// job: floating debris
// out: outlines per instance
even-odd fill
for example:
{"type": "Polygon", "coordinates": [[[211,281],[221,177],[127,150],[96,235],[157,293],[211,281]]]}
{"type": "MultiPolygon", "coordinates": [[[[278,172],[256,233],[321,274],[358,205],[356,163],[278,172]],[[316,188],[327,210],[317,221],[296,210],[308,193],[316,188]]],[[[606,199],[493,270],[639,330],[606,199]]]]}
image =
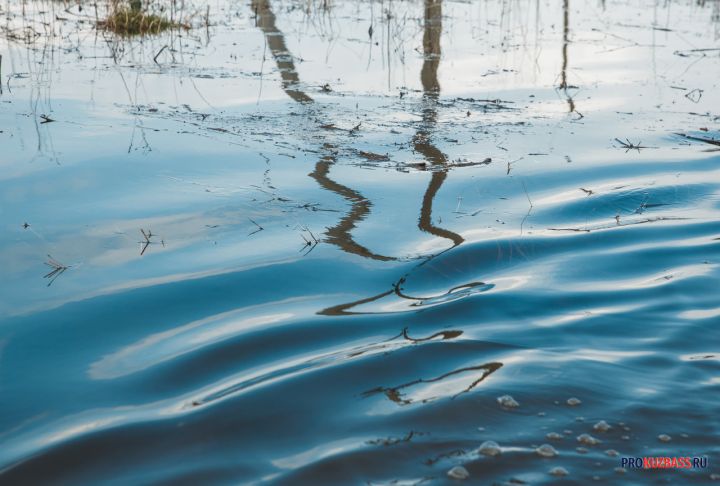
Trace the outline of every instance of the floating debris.
{"type": "Polygon", "coordinates": [[[611,429],[611,427],[606,421],[602,420],[601,420],[593,426],[593,430],[597,431],[598,432],[606,432],[611,429]]]}
{"type": "Polygon", "coordinates": [[[577,406],[581,404],[582,402],[578,398],[572,397],[567,400],[567,404],[570,406],[577,406]]]}
{"type": "MultiPolygon", "coordinates": [[[[378,439],[366,441],[367,444],[372,445],[381,445],[386,446],[395,445],[404,442],[409,442],[416,433],[412,430],[403,437],[399,438],[395,437],[391,437],[383,439],[378,439]]],[[[417,435],[422,435],[421,433],[417,435]]]]}
{"type": "Polygon", "coordinates": [[[669,442],[672,440],[671,436],[670,436],[666,434],[660,434],[658,437],[658,439],[662,442],[669,442]]]}
{"type": "MultiPolygon", "coordinates": [[[[147,232],[141,228],[140,231],[144,239],[143,241],[139,242],[142,245],[140,255],[142,257],[150,245],[154,243],[152,240],[153,236],[155,236],[152,232],[152,230],[148,229],[147,232]]],[[[164,247],[164,240],[163,245],[164,247]]]]}
{"type": "Polygon", "coordinates": [[[548,458],[557,456],[559,454],[557,450],[551,445],[547,444],[544,444],[536,448],[535,452],[542,457],[548,458]]]}
{"type": "Polygon", "coordinates": [[[563,439],[563,435],[556,432],[551,432],[547,434],[546,433],[546,438],[550,440],[561,440],[563,439]]]}
{"type": "Polygon", "coordinates": [[[577,441],[583,444],[588,445],[596,445],[602,442],[598,439],[588,434],[582,434],[577,437],[577,441]]]}
{"type": "Polygon", "coordinates": [[[250,218],[248,218],[250,222],[251,222],[258,228],[247,235],[250,236],[251,236],[259,232],[264,230],[264,228],[252,219],[250,218]]]}
{"type": "Polygon", "coordinates": [[[642,142],[641,141],[636,144],[632,142],[631,143],[627,137],[625,141],[623,141],[615,137],[615,141],[619,143],[621,147],[626,149],[626,153],[630,150],[637,150],[639,153],[641,149],[646,149],[651,147],[641,146],[642,142]]]}
{"type": "Polygon", "coordinates": [[[447,471],[447,476],[452,479],[463,480],[467,479],[470,475],[468,471],[462,466],[456,466],[447,471]]]}
{"type": "Polygon", "coordinates": [[[550,468],[549,474],[554,476],[561,477],[566,476],[570,473],[565,468],[561,467],[555,467],[551,469],[550,468]]]}
{"type": "Polygon", "coordinates": [[[43,278],[49,279],[48,287],[50,287],[55,280],[67,270],[71,267],[63,264],[56,260],[50,255],[48,253],[48,261],[44,264],[52,268],[52,270],[46,274],[43,278]]]}
{"type": "Polygon", "coordinates": [[[500,455],[502,451],[500,447],[496,442],[492,441],[484,441],[481,445],[478,451],[481,454],[492,457],[500,455]]]}
{"type": "Polygon", "coordinates": [[[519,404],[512,396],[508,395],[504,395],[502,396],[497,398],[497,402],[503,407],[508,408],[515,408],[519,407],[519,404]]]}

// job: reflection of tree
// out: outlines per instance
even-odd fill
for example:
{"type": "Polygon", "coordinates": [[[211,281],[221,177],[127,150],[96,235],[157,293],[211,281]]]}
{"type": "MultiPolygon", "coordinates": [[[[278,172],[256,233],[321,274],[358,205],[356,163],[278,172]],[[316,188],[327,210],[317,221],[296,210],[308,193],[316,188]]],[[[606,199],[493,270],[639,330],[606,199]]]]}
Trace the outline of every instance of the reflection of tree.
{"type": "Polygon", "coordinates": [[[301,103],[313,102],[313,99],[300,89],[299,84],[299,77],[292,56],[287,49],[283,33],[276,26],[276,18],[272,10],[269,0],[252,0],[252,7],[256,15],[256,25],[263,31],[268,46],[277,64],[281,77],[283,90],[294,100],[301,103]]]}

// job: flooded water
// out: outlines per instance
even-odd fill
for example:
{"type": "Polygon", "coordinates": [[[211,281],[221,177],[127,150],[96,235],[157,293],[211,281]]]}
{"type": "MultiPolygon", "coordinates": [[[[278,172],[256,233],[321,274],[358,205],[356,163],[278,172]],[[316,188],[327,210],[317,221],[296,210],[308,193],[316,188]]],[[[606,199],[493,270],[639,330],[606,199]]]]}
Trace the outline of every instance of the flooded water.
{"type": "Polygon", "coordinates": [[[173,4],[194,28],[139,38],[123,37],[95,29],[97,9],[73,2],[8,0],[0,6],[0,269],[0,484],[561,484],[705,484],[718,479],[720,380],[720,3],[629,1],[253,1],[173,4]],[[707,457],[709,467],[686,470],[621,470],[621,457],[707,457]]]}

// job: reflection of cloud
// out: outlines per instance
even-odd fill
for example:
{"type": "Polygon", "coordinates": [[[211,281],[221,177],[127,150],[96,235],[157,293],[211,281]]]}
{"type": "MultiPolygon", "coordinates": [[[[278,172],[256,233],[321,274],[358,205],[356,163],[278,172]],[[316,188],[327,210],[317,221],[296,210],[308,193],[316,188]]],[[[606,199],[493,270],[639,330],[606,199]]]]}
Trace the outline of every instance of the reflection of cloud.
{"type": "Polygon", "coordinates": [[[361,439],[348,438],[320,445],[306,451],[290,456],[273,460],[272,464],[279,468],[288,469],[297,469],[313,463],[320,462],[322,459],[347,452],[365,444],[361,439]]]}
{"type": "Polygon", "coordinates": [[[148,336],[136,343],[125,347],[114,353],[106,356],[91,365],[88,374],[92,379],[111,379],[137,372],[167,361],[242,331],[247,331],[258,326],[276,323],[294,317],[290,312],[255,316],[237,320],[238,315],[260,308],[273,307],[293,301],[308,300],[304,299],[292,299],[234,310],[201,319],[182,326],[148,336]]]}

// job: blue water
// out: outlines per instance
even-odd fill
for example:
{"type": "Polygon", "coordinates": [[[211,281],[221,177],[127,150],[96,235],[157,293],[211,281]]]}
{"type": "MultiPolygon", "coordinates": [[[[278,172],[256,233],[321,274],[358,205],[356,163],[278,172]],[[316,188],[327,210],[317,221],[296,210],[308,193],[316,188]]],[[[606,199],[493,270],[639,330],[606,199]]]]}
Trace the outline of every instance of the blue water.
{"type": "MultiPolygon", "coordinates": [[[[141,39],[97,41],[87,23],[55,25],[66,34],[30,45],[3,36],[3,90],[0,106],[0,484],[624,484],[706,484],[718,479],[720,378],[720,151],[720,124],[717,50],[720,46],[716,4],[594,3],[337,2],[330,7],[256,0],[249,4],[213,3],[211,27],[141,39]],[[689,470],[621,469],[621,457],[706,457],[709,467],[689,470]],[[479,450],[484,441],[498,442],[501,454],[489,457],[479,450]],[[456,465],[466,468],[468,479],[451,479],[447,473],[456,465]],[[535,449],[550,443],[559,454],[543,458],[535,449]],[[497,399],[508,394],[520,405],[505,407],[497,399]]],[[[25,14],[38,20],[80,13],[39,2],[25,14]]],[[[19,23],[22,4],[9,2],[4,15],[19,23]]]]}

